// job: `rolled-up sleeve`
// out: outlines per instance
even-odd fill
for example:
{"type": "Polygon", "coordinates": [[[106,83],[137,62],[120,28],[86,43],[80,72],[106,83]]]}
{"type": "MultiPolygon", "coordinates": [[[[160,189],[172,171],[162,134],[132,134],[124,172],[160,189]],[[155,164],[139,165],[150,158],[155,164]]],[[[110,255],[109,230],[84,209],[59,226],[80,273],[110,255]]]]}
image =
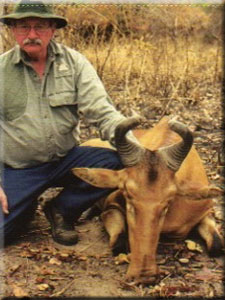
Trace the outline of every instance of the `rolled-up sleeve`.
{"type": "Polygon", "coordinates": [[[80,66],[79,74],[77,78],[77,93],[78,113],[83,116],[89,123],[96,126],[99,130],[100,136],[102,140],[109,140],[114,146],[114,135],[115,127],[126,118],[118,111],[115,108],[100,79],[99,78],[93,66],[89,63],[87,59],[82,56],[83,62],[80,66]]]}

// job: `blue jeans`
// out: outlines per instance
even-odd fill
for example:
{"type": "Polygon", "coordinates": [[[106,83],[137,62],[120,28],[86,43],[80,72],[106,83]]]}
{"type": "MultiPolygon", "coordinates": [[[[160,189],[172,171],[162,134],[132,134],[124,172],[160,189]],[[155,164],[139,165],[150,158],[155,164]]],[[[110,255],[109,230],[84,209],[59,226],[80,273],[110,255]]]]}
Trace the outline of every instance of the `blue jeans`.
{"type": "Polygon", "coordinates": [[[46,163],[34,167],[22,169],[15,169],[8,167],[4,167],[3,178],[3,188],[7,196],[9,207],[9,215],[3,215],[0,207],[0,232],[4,233],[5,238],[9,237],[12,238],[17,236],[17,232],[30,220],[37,206],[37,197],[47,189],[51,187],[64,187],[62,191],[54,200],[55,205],[64,217],[74,219],[87,209],[93,205],[96,201],[112,192],[112,189],[105,189],[94,187],[78,178],[73,175],[70,169],[76,167],[104,168],[109,169],[119,169],[124,168],[116,151],[104,148],[92,147],[75,147],[69,151],[67,155],[56,162],[46,163]]]}

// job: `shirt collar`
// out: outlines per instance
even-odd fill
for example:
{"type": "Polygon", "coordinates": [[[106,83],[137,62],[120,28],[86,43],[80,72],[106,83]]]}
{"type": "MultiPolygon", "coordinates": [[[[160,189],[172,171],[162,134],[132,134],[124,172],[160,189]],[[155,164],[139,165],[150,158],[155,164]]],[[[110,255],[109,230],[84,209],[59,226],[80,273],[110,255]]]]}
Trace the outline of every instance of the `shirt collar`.
{"type": "Polygon", "coordinates": [[[21,60],[22,59],[21,57],[21,53],[19,45],[16,45],[14,49],[15,49],[14,54],[12,60],[14,64],[18,64],[21,60]]]}
{"type": "MultiPolygon", "coordinates": [[[[52,41],[50,41],[48,48],[48,58],[54,60],[56,56],[61,55],[63,54],[62,50],[56,42],[52,41]]],[[[19,45],[16,45],[14,49],[15,49],[13,58],[12,59],[13,63],[16,64],[20,63],[21,60],[26,61],[26,58],[23,52],[20,48],[19,45]]]]}
{"type": "Polygon", "coordinates": [[[60,55],[64,54],[63,53],[63,52],[60,46],[56,42],[52,40],[51,42],[50,40],[49,49],[50,51],[49,52],[50,54],[54,54],[55,56],[60,55]]]}

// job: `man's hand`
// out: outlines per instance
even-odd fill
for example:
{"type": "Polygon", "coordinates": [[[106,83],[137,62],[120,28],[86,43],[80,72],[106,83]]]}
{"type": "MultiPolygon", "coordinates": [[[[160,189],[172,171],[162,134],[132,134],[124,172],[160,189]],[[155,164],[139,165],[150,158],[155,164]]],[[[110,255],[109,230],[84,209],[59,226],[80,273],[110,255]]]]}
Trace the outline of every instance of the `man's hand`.
{"type": "Polygon", "coordinates": [[[2,209],[5,214],[9,214],[8,207],[8,203],[7,198],[1,186],[0,187],[0,203],[2,207],[2,209]]]}

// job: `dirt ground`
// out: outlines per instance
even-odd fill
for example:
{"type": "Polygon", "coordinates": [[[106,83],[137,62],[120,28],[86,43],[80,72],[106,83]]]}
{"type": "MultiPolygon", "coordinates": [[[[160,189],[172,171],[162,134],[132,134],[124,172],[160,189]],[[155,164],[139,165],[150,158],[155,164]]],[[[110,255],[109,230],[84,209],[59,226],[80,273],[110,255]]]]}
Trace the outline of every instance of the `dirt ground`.
{"type": "MultiPolygon", "coordinates": [[[[4,271],[0,275],[2,282],[0,293],[1,298],[13,296],[20,297],[39,297],[43,298],[50,297],[54,298],[65,297],[160,297],[213,297],[217,299],[224,296],[224,275],[223,271],[224,261],[224,256],[217,258],[209,258],[201,241],[188,237],[186,241],[175,242],[165,241],[160,241],[157,254],[157,261],[161,271],[159,282],[155,285],[136,285],[125,282],[125,274],[128,266],[127,257],[113,257],[108,245],[108,238],[103,228],[100,218],[96,216],[90,220],[83,216],[76,227],[79,233],[80,240],[77,245],[69,247],[59,245],[52,240],[48,224],[39,205],[34,221],[30,224],[29,229],[19,240],[1,252],[1,259],[4,271]],[[195,250],[189,249],[187,240],[193,240],[195,244],[195,250]],[[202,247],[198,247],[199,243],[202,247]]],[[[186,122],[195,133],[195,144],[204,162],[210,181],[221,187],[224,183],[222,170],[224,165],[221,148],[223,135],[222,126],[222,116],[220,98],[217,90],[208,90],[206,97],[197,103],[173,101],[167,111],[179,115],[179,120],[186,122]]],[[[224,202],[223,197],[217,197],[215,208],[215,218],[221,232],[224,228],[223,209],[224,202]]],[[[151,107],[151,120],[147,120],[143,127],[150,127],[161,117],[157,105],[151,107]]],[[[138,106],[141,113],[145,116],[147,115],[147,106],[140,102],[138,106]]],[[[43,197],[49,198],[54,191],[49,190],[43,197]]],[[[86,133],[84,126],[84,138],[86,133]]]]}

